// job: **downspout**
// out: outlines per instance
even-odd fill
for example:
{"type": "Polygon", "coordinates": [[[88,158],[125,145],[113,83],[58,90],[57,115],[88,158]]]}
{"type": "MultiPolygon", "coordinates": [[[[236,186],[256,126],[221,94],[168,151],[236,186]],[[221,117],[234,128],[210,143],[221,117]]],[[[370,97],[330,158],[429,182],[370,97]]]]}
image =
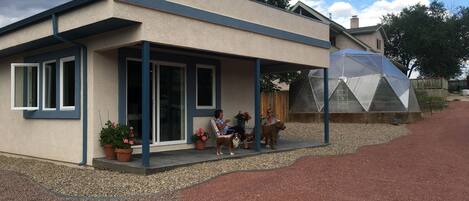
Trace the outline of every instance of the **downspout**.
{"type": "Polygon", "coordinates": [[[84,44],[72,41],[69,40],[60,36],[58,30],[58,25],[56,13],[52,15],[52,20],[53,36],[57,39],[65,43],[68,43],[80,47],[81,51],[82,61],[82,68],[83,76],[82,80],[83,86],[82,85],[83,95],[83,104],[82,108],[83,114],[83,122],[82,127],[83,131],[82,140],[83,140],[82,145],[82,161],[78,164],[82,166],[87,164],[88,133],[88,115],[87,84],[87,56],[88,52],[87,48],[84,44]]]}

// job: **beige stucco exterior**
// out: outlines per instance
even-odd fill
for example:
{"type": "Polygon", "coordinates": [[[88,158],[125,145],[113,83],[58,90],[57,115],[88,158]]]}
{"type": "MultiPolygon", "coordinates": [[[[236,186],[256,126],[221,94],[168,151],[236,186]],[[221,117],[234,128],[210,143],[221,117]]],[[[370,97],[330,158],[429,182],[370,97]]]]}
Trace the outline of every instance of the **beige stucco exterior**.
{"type": "MultiPolygon", "coordinates": [[[[225,112],[226,118],[232,119],[239,110],[254,114],[254,58],[258,58],[319,67],[329,67],[329,49],[321,48],[241,30],[135,6],[112,0],[104,0],[58,16],[59,32],[71,30],[86,25],[114,17],[140,22],[140,24],[78,40],[88,47],[88,138],[87,163],[91,166],[92,159],[103,155],[99,142],[99,133],[101,126],[106,120],[117,121],[118,117],[119,96],[118,81],[118,48],[131,46],[144,41],[165,45],[202,50],[244,57],[245,58],[222,57],[212,58],[220,61],[221,69],[221,107],[225,112]]],[[[0,126],[3,130],[2,135],[3,139],[0,143],[0,152],[29,156],[78,164],[82,159],[83,117],[78,120],[57,120],[23,119],[23,111],[12,111],[10,107],[10,64],[14,62],[22,62],[24,57],[44,53],[63,48],[63,44],[37,50],[29,51],[6,58],[0,58],[0,101],[5,104],[0,104],[0,126]]],[[[327,41],[329,37],[329,25],[313,21],[250,1],[211,0],[197,1],[173,0],[173,1],[223,15],[294,33],[327,41]]],[[[9,48],[50,36],[52,32],[51,20],[46,20],[0,36],[0,50],[9,48]]],[[[208,121],[211,117],[193,117],[193,127],[188,131],[203,127],[209,129],[208,121]]],[[[150,151],[157,151],[188,148],[192,145],[182,144],[181,145],[152,147],[150,151]]],[[[142,152],[137,147],[135,153],[142,152]]]]}
{"type": "Polygon", "coordinates": [[[365,48],[350,38],[345,36],[344,34],[338,34],[336,37],[336,45],[335,45],[339,50],[342,49],[349,49],[362,50],[366,50],[366,48],[365,48]]]}
{"type": "Polygon", "coordinates": [[[358,39],[362,41],[372,48],[375,52],[384,53],[384,44],[385,46],[384,40],[382,34],[378,31],[368,34],[365,34],[355,35],[358,39]],[[377,49],[377,42],[378,38],[381,42],[381,49],[377,49]]]}

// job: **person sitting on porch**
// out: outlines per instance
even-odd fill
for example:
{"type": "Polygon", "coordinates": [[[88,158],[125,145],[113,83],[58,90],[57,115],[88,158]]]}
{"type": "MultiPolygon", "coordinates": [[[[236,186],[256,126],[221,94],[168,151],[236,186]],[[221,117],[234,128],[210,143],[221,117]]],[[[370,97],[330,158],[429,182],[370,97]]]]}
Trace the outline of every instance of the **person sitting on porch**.
{"type": "Polygon", "coordinates": [[[216,126],[220,131],[222,136],[223,135],[236,133],[242,135],[245,133],[243,128],[242,130],[242,128],[238,126],[230,127],[227,123],[231,122],[230,121],[229,119],[225,120],[224,117],[223,110],[216,110],[214,114],[216,126]]]}
{"type": "Polygon", "coordinates": [[[265,118],[263,118],[262,125],[270,125],[275,124],[278,120],[275,116],[275,115],[272,109],[270,108],[267,109],[267,114],[265,118]]]}

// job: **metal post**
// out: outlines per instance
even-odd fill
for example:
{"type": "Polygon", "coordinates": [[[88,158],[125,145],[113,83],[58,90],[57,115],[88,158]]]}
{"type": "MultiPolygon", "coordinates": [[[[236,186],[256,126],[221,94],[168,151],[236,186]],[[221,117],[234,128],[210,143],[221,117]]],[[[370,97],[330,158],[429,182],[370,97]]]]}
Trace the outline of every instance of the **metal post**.
{"type": "Polygon", "coordinates": [[[328,72],[328,68],[324,68],[324,109],[324,142],[325,144],[329,144],[329,96],[328,98],[329,94],[328,77],[329,79],[328,72]]]}
{"type": "Polygon", "coordinates": [[[256,59],[255,70],[254,74],[255,84],[255,127],[254,132],[255,130],[256,147],[256,151],[260,151],[261,149],[260,141],[261,133],[260,128],[261,130],[261,125],[260,106],[261,108],[260,101],[260,73],[261,61],[260,59],[256,59]]]}
{"type": "Polygon", "coordinates": [[[142,45],[142,132],[142,165],[145,167],[149,167],[149,145],[150,123],[150,66],[150,44],[148,41],[144,41],[142,45]]]}

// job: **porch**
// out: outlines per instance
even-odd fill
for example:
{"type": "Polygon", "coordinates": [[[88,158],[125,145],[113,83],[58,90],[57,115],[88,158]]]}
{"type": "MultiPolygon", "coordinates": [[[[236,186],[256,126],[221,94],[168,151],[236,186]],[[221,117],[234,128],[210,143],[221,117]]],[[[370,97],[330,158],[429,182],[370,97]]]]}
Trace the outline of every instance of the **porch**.
{"type": "Polygon", "coordinates": [[[263,145],[260,151],[256,151],[255,149],[247,149],[239,148],[235,149],[235,155],[230,155],[227,149],[223,149],[225,154],[220,156],[215,155],[216,151],[214,147],[209,147],[204,150],[189,149],[151,153],[149,159],[149,167],[142,166],[142,154],[134,155],[132,161],[128,162],[120,162],[116,160],[108,160],[104,158],[95,158],[93,161],[93,165],[96,169],[117,171],[141,175],[147,175],[170,170],[180,167],[201,163],[222,160],[242,158],[264,154],[288,151],[305,148],[312,148],[324,146],[326,145],[319,140],[317,141],[309,142],[302,140],[280,139],[276,149],[266,149],[263,145]]]}
{"type": "MultiPolygon", "coordinates": [[[[260,143],[261,108],[260,103],[260,81],[262,73],[281,72],[292,72],[311,69],[318,67],[248,57],[202,50],[196,50],[152,43],[144,40],[142,43],[101,52],[102,58],[118,65],[108,65],[102,74],[95,73],[96,79],[101,79],[111,71],[117,72],[118,80],[106,80],[107,83],[118,83],[118,85],[102,85],[96,86],[96,91],[108,91],[110,87],[119,92],[113,96],[118,98],[117,105],[110,105],[108,101],[99,101],[99,109],[112,111],[112,107],[118,107],[117,115],[119,123],[134,127],[136,131],[136,146],[134,146],[134,160],[128,163],[106,160],[100,156],[94,158],[92,164],[96,169],[106,169],[145,175],[182,166],[217,160],[244,157],[267,153],[327,145],[329,140],[327,119],[320,139],[314,140],[306,140],[297,138],[279,139],[276,150],[266,149],[260,143]],[[239,111],[248,112],[254,115],[249,124],[254,127],[255,141],[251,150],[237,149],[234,156],[225,155],[218,159],[212,147],[205,151],[187,150],[192,144],[191,135],[199,128],[204,128],[212,134],[212,129],[209,123],[213,116],[214,110],[223,109],[227,119],[232,119],[239,111]],[[206,87],[200,87],[199,76],[203,76],[201,69],[208,69],[208,76],[202,80],[209,80],[206,87]],[[201,99],[199,93],[209,99],[201,99]],[[202,100],[207,105],[199,105],[202,100]]],[[[328,93],[327,81],[324,92],[328,93]]],[[[96,117],[101,118],[99,111],[96,117]]],[[[327,67],[324,71],[327,77],[327,67]]],[[[98,127],[95,133],[99,133],[98,127]]],[[[102,149],[97,147],[98,152],[102,149]]]]}

